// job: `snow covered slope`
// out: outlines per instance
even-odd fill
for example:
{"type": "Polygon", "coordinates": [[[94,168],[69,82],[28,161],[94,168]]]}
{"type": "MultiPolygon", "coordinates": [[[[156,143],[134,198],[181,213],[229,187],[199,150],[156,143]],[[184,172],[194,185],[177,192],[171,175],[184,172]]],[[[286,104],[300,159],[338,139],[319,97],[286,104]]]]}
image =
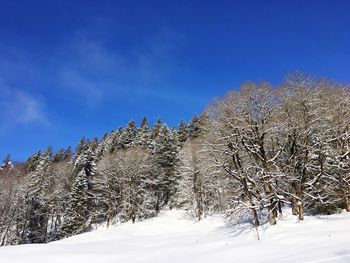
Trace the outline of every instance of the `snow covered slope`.
{"type": "Polygon", "coordinates": [[[260,230],[261,241],[258,241],[256,231],[247,225],[234,226],[229,224],[220,216],[211,217],[199,223],[195,223],[188,218],[183,211],[165,211],[159,216],[133,225],[128,223],[108,229],[100,229],[63,240],[47,244],[14,246],[0,248],[0,263],[32,262],[59,263],[80,262],[84,263],[125,262],[129,263],[138,262],[162,263],[182,262],[200,263],[209,262],[222,263],[231,262],[350,262],[350,214],[344,214],[330,216],[306,217],[304,222],[300,222],[293,216],[289,215],[279,220],[278,225],[272,227],[266,226],[260,230]]]}

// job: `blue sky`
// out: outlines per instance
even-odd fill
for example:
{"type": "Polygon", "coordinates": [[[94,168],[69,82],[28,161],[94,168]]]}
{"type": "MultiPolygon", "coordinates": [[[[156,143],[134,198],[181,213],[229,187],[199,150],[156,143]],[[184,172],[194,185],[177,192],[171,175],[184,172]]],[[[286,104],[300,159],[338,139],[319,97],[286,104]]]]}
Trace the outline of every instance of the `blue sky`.
{"type": "Polygon", "coordinates": [[[248,80],[267,80],[277,85],[287,73],[301,71],[343,82],[350,82],[350,2],[345,0],[243,1],[90,1],[51,1],[1,0],[0,5],[0,158],[10,152],[15,160],[24,160],[33,152],[51,145],[56,149],[77,143],[82,136],[93,138],[127,123],[130,118],[138,121],[145,115],[153,123],[159,116],[171,126],[175,125],[181,120],[189,120],[195,112],[200,113],[214,97],[221,96],[248,80]]]}

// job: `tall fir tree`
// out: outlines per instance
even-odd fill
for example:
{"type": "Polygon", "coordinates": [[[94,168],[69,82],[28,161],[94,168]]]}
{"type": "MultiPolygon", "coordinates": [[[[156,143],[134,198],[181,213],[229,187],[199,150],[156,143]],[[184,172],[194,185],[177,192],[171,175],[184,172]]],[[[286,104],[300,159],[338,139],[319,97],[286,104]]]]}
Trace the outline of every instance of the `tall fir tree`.
{"type": "Polygon", "coordinates": [[[38,151],[29,157],[25,163],[27,167],[27,172],[29,173],[35,170],[40,161],[41,156],[41,152],[40,150],[38,151]]]}
{"type": "Polygon", "coordinates": [[[189,137],[191,137],[193,139],[198,137],[201,131],[201,123],[200,119],[196,113],[190,122],[188,127],[189,137]]]}
{"type": "Polygon", "coordinates": [[[152,149],[154,148],[155,141],[158,136],[159,133],[161,129],[164,124],[160,117],[158,118],[156,123],[152,126],[152,128],[150,132],[149,139],[150,145],[149,143],[149,148],[152,149]]]}
{"type": "Polygon", "coordinates": [[[80,156],[78,156],[75,162],[75,168],[78,172],[75,181],[71,190],[71,197],[70,204],[67,210],[63,227],[63,235],[68,236],[80,233],[86,230],[90,227],[91,219],[91,214],[93,206],[92,193],[91,195],[92,187],[92,178],[95,174],[96,165],[94,151],[89,146],[85,151],[81,152],[80,156]]]}
{"type": "Polygon", "coordinates": [[[21,243],[41,243],[46,242],[46,237],[48,217],[47,210],[47,202],[45,194],[45,190],[47,185],[48,179],[48,170],[50,162],[49,155],[47,151],[45,155],[41,155],[39,158],[39,162],[34,171],[33,171],[28,175],[29,179],[25,200],[26,206],[26,211],[24,219],[25,222],[22,234],[21,243]]]}
{"type": "Polygon", "coordinates": [[[179,145],[182,146],[185,142],[187,139],[189,135],[189,133],[187,125],[184,121],[181,121],[178,127],[177,133],[177,137],[179,142],[179,145]]]}
{"type": "Polygon", "coordinates": [[[156,210],[158,210],[163,206],[170,203],[173,196],[177,192],[178,166],[178,143],[174,135],[165,124],[160,129],[158,134],[154,141],[153,157],[155,164],[154,166],[156,175],[155,178],[157,182],[157,188],[156,193],[157,199],[156,206],[156,210]]]}
{"type": "Polygon", "coordinates": [[[121,136],[121,148],[129,148],[134,145],[134,141],[137,135],[137,130],[136,125],[134,120],[130,120],[132,121],[129,121],[124,131],[121,136]]]}
{"type": "Polygon", "coordinates": [[[144,117],[141,122],[141,125],[136,138],[135,141],[135,145],[142,148],[146,149],[149,147],[150,139],[149,129],[148,122],[146,117],[144,117]]]}
{"type": "Polygon", "coordinates": [[[71,191],[71,197],[70,204],[68,208],[64,219],[63,232],[63,236],[66,237],[81,233],[87,229],[88,229],[88,220],[89,215],[88,206],[88,195],[89,181],[85,169],[82,169],[77,175],[71,191]]]}

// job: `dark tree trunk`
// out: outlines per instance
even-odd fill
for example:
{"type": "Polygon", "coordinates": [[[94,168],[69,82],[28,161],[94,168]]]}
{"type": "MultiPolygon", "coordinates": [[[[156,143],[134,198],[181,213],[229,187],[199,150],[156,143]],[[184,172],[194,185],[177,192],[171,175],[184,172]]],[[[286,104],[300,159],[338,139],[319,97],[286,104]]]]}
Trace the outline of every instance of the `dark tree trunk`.
{"type": "Polygon", "coordinates": [[[299,213],[297,199],[297,187],[296,182],[292,182],[291,185],[291,192],[292,196],[291,200],[292,210],[292,214],[294,215],[298,215],[299,213]]]}

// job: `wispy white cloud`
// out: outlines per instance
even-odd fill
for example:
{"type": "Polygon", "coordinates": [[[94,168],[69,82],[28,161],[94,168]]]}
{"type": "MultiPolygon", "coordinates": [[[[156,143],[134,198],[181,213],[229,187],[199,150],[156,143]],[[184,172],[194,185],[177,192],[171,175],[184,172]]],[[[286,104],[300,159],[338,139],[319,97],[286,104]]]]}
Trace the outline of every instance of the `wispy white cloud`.
{"type": "Polygon", "coordinates": [[[86,104],[93,105],[97,104],[102,98],[104,91],[102,87],[102,83],[97,83],[77,70],[73,69],[66,69],[61,72],[61,83],[65,90],[69,90],[73,95],[78,96],[83,99],[86,104]]]}
{"type": "Polygon", "coordinates": [[[34,124],[44,126],[48,126],[50,123],[47,117],[45,109],[45,105],[42,100],[35,96],[27,93],[23,91],[8,87],[3,81],[0,81],[0,123],[0,132],[6,132],[15,127],[22,125],[29,125],[34,124]]]}

